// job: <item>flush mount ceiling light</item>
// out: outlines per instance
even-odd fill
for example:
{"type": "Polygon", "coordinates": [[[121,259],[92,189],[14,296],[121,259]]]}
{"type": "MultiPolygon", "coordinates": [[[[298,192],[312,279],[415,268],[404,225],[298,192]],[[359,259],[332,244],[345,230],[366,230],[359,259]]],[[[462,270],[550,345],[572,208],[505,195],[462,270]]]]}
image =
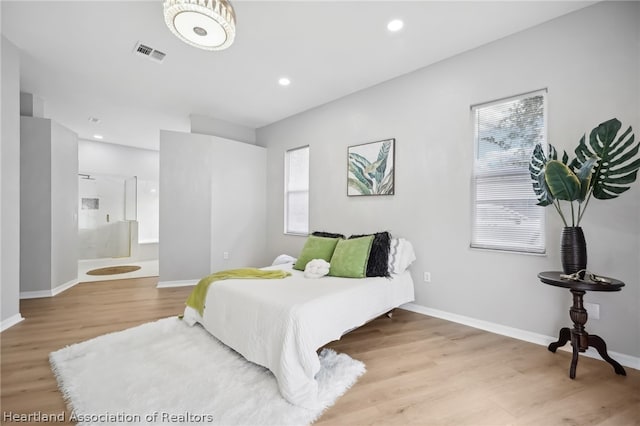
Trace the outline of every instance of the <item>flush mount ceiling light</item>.
{"type": "Polygon", "coordinates": [[[291,82],[289,78],[285,77],[283,77],[279,79],[278,82],[281,86],[286,86],[290,85],[291,82]]]}
{"type": "Polygon", "coordinates": [[[235,36],[235,12],[228,0],[165,0],[164,5],[165,22],[171,31],[179,38],[190,45],[207,50],[222,50],[227,48],[233,43],[235,36]]]}

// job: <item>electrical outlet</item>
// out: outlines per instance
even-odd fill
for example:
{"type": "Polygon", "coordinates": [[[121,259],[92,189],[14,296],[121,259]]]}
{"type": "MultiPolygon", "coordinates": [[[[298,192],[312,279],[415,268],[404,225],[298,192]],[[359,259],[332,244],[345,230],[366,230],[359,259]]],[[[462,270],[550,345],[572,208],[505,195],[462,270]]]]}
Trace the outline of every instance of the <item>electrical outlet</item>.
{"type": "Polygon", "coordinates": [[[224,260],[228,260],[229,258],[229,252],[225,251],[224,253],[223,251],[223,258],[224,260]]]}
{"type": "Polygon", "coordinates": [[[424,282],[428,282],[427,283],[431,282],[431,273],[429,272],[424,272],[424,282]]]}
{"type": "Polygon", "coordinates": [[[590,319],[599,319],[600,317],[600,305],[598,304],[584,302],[584,307],[587,311],[589,320],[590,319]]]}

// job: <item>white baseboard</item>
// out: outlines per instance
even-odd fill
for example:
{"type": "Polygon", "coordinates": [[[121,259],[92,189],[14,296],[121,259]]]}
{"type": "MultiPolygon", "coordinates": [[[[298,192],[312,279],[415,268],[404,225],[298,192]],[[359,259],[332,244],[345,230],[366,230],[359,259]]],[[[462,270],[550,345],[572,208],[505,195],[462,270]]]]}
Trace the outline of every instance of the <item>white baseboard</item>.
{"type": "MultiPolygon", "coordinates": [[[[513,338],[545,346],[558,340],[557,335],[556,337],[548,336],[498,324],[434,309],[413,303],[409,303],[399,307],[406,310],[442,319],[513,338]]],[[[619,353],[612,351],[608,351],[609,355],[619,363],[624,366],[640,370],[640,357],[619,353]]],[[[589,348],[582,355],[601,360],[600,354],[593,348],[589,348]]],[[[559,349],[571,352],[571,345],[566,345],[559,349]]]]}
{"type": "Polygon", "coordinates": [[[79,279],[75,279],[69,281],[50,290],[34,291],[30,291],[20,292],[20,299],[25,299],[42,298],[53,297],[65,291],[79,283],[79,279]]]}
{"type": "Polygon", "coordinates": [[[196,279],[197,280],[186,280],[166,281],[158,282],[157,287],[158,288],[182,287],[187,286],[194,286],[200,281],[196,279]]]}
{"type": "Polygon", "coordinates": [[[53,297],[52,291],[50,290],[43,290],[41,291],[28,291],[20,292],[20,299],[25,299],[44,298],[53,297]]]}
{"type": "Polygon", "coordinates": [[[56,287],[52,290],[52,295],[55,296],[71,288],[79,283],[79,279],[76,278],[56,287]]]}
{"type": "Polygon", "coordinates": [[[0,332],[4,331],[9,328],[15,325],[24,320],[20,313],[18,313],[0,322],[0,332]]]}

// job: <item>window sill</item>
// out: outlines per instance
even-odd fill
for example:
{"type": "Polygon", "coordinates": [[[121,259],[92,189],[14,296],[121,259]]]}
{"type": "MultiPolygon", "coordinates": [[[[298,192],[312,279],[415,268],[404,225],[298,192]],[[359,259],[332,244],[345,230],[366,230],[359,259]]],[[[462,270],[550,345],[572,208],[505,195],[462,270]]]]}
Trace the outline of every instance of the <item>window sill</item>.
{"type": "Polygon", "coordinates": [[[157,239],[154,240],[150,239],[151,240],[142,240],[138,241],[139,246],[140,245],[153,244],[158,244],[159,242],[159,240],[157,239]]]}
{"type": "Polygon", "coordinates": [[[509,254],[524,255],[540,257],[547,257],[547,252],[541,253],[530,252],[513,250],[501,249],[487,248],[468,246],[473,251],[487,252],[500,253],[509,254]]]}
{"type": "Polygon", "coordinates": [[[288,232],[284,232],[284,235],[293,236],[308,237],[309,235],[309,233],[298,233],[288,232]]]}

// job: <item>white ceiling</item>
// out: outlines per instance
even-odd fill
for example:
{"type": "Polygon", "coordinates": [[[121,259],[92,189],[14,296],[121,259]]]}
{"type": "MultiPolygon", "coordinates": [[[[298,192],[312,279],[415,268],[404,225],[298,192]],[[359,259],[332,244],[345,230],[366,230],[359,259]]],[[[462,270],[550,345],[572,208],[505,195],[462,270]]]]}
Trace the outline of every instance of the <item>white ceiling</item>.
{"type": "Polygon", "coordinates": [[[218,52],[201,51],[178,40],[163,23],[162,1],[48,1],[40,2],[2,0],[2,33],[21,49],[21,90],[38,95],[45,100],[45,115],[76,131],[82,139],[92,139],[92,134],[103,134],[106,142],[157,149],[160,129],[189,131],[189,114],[205,115],[253,128],[258,128],[533,26],[594,3],[579,1],[499,1],[495,2],[397,1],[232,1],[237,17],[237,37],[230,49],[218,52]],[[157,63],[132,53],[137,41],[167,53],[164,63],[157,63]],[[404,29],[392,34],[385,28],[389,20],[398,18],[404,21],[404,29]],[[277,84],[281,76],[288,76],[292,82],[287,88],[277,84]],[[88,121],[89,116],[101,118],[97,125],[88,121]]]}

